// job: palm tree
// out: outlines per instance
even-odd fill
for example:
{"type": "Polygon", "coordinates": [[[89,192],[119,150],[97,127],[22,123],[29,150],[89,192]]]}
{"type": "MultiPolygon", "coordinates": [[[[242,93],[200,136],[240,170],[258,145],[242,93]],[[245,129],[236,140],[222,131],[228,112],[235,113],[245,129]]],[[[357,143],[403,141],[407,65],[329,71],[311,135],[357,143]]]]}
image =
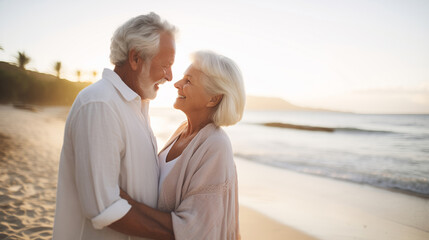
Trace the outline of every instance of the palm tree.
{"type": "Polygon", "coordinates": [[[77,69],[76,74],[78,78],[78,82],[80,82],[81,72],[82,71],[78,70],[77,69]]]}
{"type": "Polygon", "coordinates": [[[29,63],[31,59],[24,53],[26,52],[19,52],[18,50],[18,56],[16,56],[17,62],[19,66],[19,68],[20,68],[25,70],[25,65],[29,63]]]}
{"type": "Polygon", "coordinates": [[[57,77],[59,80],[60,76],[60,73],[62,65],[63,64],[59,61],[55,63],[54,68],[57,73],[57,77]]]}
{"type": "Polygon", "coordinates": [[[92,73],[94,78],[94,83],[96,81],[97,71],[93,71],[92,73]]]}

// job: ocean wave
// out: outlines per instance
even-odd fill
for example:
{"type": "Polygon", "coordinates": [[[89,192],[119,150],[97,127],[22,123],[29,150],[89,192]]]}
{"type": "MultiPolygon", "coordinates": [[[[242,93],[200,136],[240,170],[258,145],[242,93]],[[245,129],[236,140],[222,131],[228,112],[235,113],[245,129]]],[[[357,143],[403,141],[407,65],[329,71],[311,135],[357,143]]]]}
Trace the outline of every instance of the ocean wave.
{"type": "Polygon", "coordinates": [[[383,134],[392,134],[396,133],[396,132],[380,130],[369,130],[365,129],[351,128],[335,128],[335,131],[342,132],[359,133],[366,133],[383,134]]]}
{"type": "Polygon", "coordinates": [[[311,131],[332,132],[356,133],[363,133],[382,134],[391,134],[396,133],[391,131],[377,130],[373,130],[354,128],[339,128],[323,127],[319,126],[301,125],[285,123],[275,122],[267,122],[265,123],[257,123],[257,125],[260,125],[268,127],[273,127],[291,129],[298,130],[311,131]]]}
{"type": "Polygon", "coordinates": [[[317,166],[310,163],[303,162],[297,163],[286,162],[275,160],[265,157],[262,158],[256,155],[235,153],[234,156],[250,161],[296,172],[330,178],[345,181],[361,184],[365,184],[381,188],[399,191],[407,194],[416,195],[425,198],[429,198],[429,179],[425,177],[420,177],[416,176],[410,177],[400,177],[389,174],[375,173],[367,172],[367,173],[342,169],[335,169],[324,166],[317,166]]]}

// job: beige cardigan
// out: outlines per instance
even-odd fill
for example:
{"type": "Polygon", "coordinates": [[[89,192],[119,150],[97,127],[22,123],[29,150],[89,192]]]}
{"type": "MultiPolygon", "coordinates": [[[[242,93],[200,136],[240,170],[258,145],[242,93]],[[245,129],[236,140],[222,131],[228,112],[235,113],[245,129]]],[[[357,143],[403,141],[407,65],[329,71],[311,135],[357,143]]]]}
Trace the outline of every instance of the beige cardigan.
{"type": "MultiPolygon", "coordinates": [[[[202,129],[197,134],[184,150],[171,171],[164,181],[159,195],[158,208],[167,212],[171,211],[174,232],[176,240],[187,239],[211,239],[215,240],[226,239],[239,239],[238,207],[237,175],[230,140],[224,131],[213,124],[209,124],[202,129]]],[[[186,128],[187,122],[180,126],[167,143],[163,150],[171,144],[182,132],[186,128]]]]}

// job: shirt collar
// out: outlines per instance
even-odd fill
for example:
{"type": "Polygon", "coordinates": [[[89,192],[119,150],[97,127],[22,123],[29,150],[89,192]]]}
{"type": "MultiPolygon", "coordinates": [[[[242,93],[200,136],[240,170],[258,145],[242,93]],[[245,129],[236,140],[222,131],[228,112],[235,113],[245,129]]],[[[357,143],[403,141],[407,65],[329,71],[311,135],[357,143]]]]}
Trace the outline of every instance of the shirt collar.
{"type": "Polygon", "coordinates": [[[113,85],[120,93],[125,100],[128,101],[134,100],[135,98],[139,98],[140,101],[140,96],[127,86],[117,74],[113,71],[109,69],[105,68],[103,71],[102,78],[105,79],[109,80],[113,85]]]}

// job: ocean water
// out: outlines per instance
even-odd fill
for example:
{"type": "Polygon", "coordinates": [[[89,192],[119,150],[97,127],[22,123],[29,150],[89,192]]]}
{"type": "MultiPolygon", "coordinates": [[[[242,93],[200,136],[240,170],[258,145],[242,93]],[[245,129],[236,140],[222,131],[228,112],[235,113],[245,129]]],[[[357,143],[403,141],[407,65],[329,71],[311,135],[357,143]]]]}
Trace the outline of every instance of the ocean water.
{"type": "MultiPolygon", "coordinates": [[[[429,115],[392,115],[360,114],[329,112],[275,111],[246,111],[242,121],[234,126],[225,128],[231,139],[235,156],[251,161],[299,172],[379,187],[398,190],[422,196],[429,197],[429,115]],[[305,129],[309,127],[321,127],[317,131],[311,130],[296,129],[297,126],[305,129]],[[266,126],[267,123],[291,124],[293,128],[284,125],[266,126]]],[[[185,120],[185,116],[178,110],[156,109],[151,111],[152,128],[159,139],[160,148],[181,121],[185,120]]]]}

